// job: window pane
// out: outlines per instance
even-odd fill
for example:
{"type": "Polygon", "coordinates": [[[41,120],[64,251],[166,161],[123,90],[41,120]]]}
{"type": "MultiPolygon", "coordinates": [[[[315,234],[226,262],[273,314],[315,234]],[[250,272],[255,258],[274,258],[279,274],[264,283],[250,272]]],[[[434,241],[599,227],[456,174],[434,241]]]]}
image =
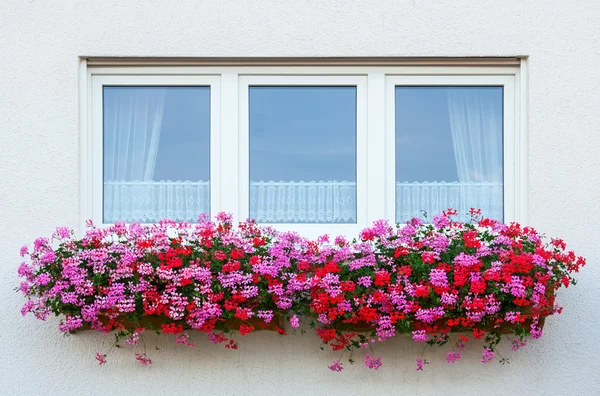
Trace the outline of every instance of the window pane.
{"type": "Polygon", "coordinates": [[[398,86],[395,91],[396,155],[396,221],[402,223],[427,211],[428,218],[450,207],[457,210],[463,221],[469,218],[466,214],[471,207],[480,208],[485,216],[503,220],[503,151],[502,147],[503,121],[503,87],[414,87],[398,86]]]}
{"type": "Polygon", "coordinates": [[[356,223],[356,87],[291,87],[249,87],[250,174],[250,216],[263,223],[356,223]]]}
{"type": "Polygon", "coordinates": [[[182,221],[196,221],[200,213],[210,212],[209,171],[210,87],[104,87],[103,104],[103,124],[104,192],[103,221],[108,224],[118,221],[151,223],[166,218],[182,221]]]}

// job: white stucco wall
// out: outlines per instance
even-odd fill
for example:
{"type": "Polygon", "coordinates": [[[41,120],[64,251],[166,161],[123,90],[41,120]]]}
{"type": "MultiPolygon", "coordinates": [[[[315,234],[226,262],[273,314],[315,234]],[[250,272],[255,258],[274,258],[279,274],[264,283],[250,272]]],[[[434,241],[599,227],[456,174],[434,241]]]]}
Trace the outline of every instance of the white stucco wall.
{"type": "Polygon", "coordinates": [[[600,191],[600,5],[597,0],[476,0],[464,1],[386,0],[360,1],[336,0],[239,0],[117,1],[83,0],[42,1],[1,0],[0,9],[0,395],[191,394],[320,394],[493,395],[499,394],[600,395],[599,347],[600,215],[597,204],[600,191]],[[108,349],[109,337],[90,333],[65,338],[57,331],[55,319],[44,323],[19,315],[22,297],[14,292],[19,247],[40,235],[47,235],[59,224],[77,226],[79,198],[78,64],[81,55],[106,56],[488,56],[529,55],[529,187],[529,223],[548,234],[564,237],[577,252],[588,257],[588,266],[579,276],[581,283],[558,296],[566,308],[561,316],[548,319],[543,338],[517,353],[507,352],[512,358],[509,366],[479,364],[480,348],[474,348],[462,362],[450,365],[443,360],[443,350],[431,350],[427,356],[431,362],[423,373],[414,371],[414,359],[421,347],[399,338],[377,348],[385,363],[379,372],[368,371],[359,363],[336,375],[325,367],[337,355],[319,350],[319,340],[312,334],[281,337],[266,332],[243,337],[240,351],[229,351],[204,341],[196,349],[186,350],[163,338],[161,350],[151,353],[156,363],[148,369],[134,361],[129,350],[113,352],[107,365],[98,368],[93,352],[108,349]]]}

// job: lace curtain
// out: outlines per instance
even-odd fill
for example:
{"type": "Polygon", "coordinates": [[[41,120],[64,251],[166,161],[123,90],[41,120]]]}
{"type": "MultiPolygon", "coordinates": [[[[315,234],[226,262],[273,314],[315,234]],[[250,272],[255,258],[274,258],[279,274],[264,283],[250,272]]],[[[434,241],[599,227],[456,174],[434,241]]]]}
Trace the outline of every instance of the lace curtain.
{"type": "Polygon", "coordinates": [[[199,215],[210,211],[210,187],[209,182],[205,181],[194,182],[190,181],[107,181],[104,185],[104,222],[113,223],[119,220],[130,222],[136,221],[147,223],[153,223],[165,218],[174,219],[181,221],[196,222],[199,215]]]}
{"type": "Polygon", "coordinates": [[[422,217],[424,211],[427,215],[427,219],[431,220],[432,216],[450,208],[456,209],[463,220],[467,219],[463,214],[468,212],[471,207],[480,208],[487,217],[494,217],[494,213],[501,216],[503,207],[501,182],[429,182],[397,182],[396,187],[396,218],[398,223],[403,223],[414,217],[422,217]]]}
{"type": "Polygon", "coordinates": [[[254,218],[260,223],[356,223],[356,183],[347,181],[278,182],[250,181],[250,217],[254,218]]]}
{"type": "MultiPolygon", "coordinates": [[[[250,186],[250,215],[262,223],[356,223],[356,184],[352,182],[337,182],[252,182],[250,186]]],[[[128,221],[155,222],[163,218],[170,218],[194,222],[200,213],[207,213],[210,209],[210,193],[209,182],[203,181],[198,182],[184,181],[140,182],[113,181],[105,183],[105,222],[114,222],[119,220],[128,221]]],[[[470,207],[479,207],[486,213],[502,213],[502,200],[496,197],[501,197],[502,183],[490,183],[430,182],[420,183],[396,182],[397,220],[403,222],[426,211],[429,217],[450,207],[456,208],[461,213],[467,212],[470,207]]]]}

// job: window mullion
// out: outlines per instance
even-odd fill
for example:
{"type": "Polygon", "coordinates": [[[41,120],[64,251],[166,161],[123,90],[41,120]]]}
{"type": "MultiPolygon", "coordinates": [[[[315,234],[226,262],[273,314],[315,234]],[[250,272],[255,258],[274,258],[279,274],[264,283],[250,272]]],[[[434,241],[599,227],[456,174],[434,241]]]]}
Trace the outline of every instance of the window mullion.
{"type": "Polygon", "coordinates": [[[238,121],[238,73],[225,73],[221,75],[221,105],[220,168],[220,174],[213,184],[214,188],[219,188],[220,192],[220,201],[213,203],[213,214],[222,211],[232,213],[235,220],[240,220],[239,201],[239,153],[242,148],[239,144],[238,121]]]}
{"type": "Polygon", "coordinates": [[[359,172],[367,171],[367,221],[370,223],[375,220],[386,218],[386,196],[384,193],[386,185],[386,162],[385,149],[386,145],[385,114],[385,75],[382,73],[369,73],[367,85],[368,89],[367,94],[367,120],[368,126],[367,155],[367,170],[358,169],[359,172]]]}

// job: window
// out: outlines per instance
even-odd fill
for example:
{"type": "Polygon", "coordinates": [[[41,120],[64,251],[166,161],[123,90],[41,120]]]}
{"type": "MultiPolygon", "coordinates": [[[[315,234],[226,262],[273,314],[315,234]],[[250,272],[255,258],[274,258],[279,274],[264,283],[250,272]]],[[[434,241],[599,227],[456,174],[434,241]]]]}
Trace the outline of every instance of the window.
{"type": "Polygon", "coordinates": [[[249,97],[249,118],[250,202],[249,215],[261,223],[356,223],[356,86],[329,87],[323,86],[251,86],[248,91],[249,97]]]}
{"type": "Polygon", "coordinates": [[[260,223],[313,236],[324,233],[353,235],[379,217],[401,223],[416,215],[430,221],[431,215],[451,207],[464,214],[472,207],[481,208],[487,216],[506,221],[523,220],[525,201],[521,195],[525,178],[522,125],[522,73],[518,65],[497,67],[449,66],[445,67],[389,66],[384,64],[361,66],[208,66],[112,67],[94,66],[87,68],[87,111],[89,123],[84,129],[82,190],[86,216],[98,223],[112,223],[118,220],[152,223],[164,217],[193,223],[202,212],[231,211],[236,219],[254,218],[260,223]]]}
{"type": "Polygon", "coordinates": [[[183,221],[195,221],[199,213],[210,212],[209,174],[210,164],[209,140],[210,124],[210,87],[199,87],[104,86],[103,91],[103,223],[113,223],[119,220],[153,223],[165,217],[183,221]]]}
{"type": "Polygon", "coordinates": [[[502,221],[503,213],[502,104],[503,87],[465,86],[395,86],[396,209],[396,222],[405,222],[419,212],[434,214],[451,207],[457,209],[465,221],[470,207],[479,208],[488,216],[502,221]]]}

